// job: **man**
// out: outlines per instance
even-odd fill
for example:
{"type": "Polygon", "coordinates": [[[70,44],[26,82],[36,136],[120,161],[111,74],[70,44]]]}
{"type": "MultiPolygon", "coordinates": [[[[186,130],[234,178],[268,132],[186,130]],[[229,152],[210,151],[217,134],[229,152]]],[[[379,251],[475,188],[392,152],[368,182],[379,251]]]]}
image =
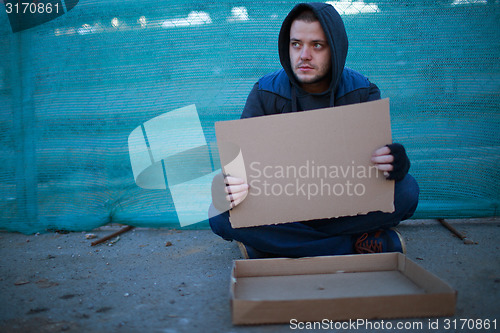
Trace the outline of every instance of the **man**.
{"type": "MultiPolygon", "coordinates": [[[[279,53],[282,69],[261,78],[254,86],[249,95],[241,117],[244,118],[291,112],[297,112],[335,106],[359,103],[380,99],[379,88],[358,72],[345,67],[348,45],[347,37],[341,17],[332,6],[324,3],[311,3],[296,5],[283,22],[279,36],[279,53]]],[[[285,256],[292,257],[362,253],[405,251],[404,242],[400,234],[393,228],[401,221],[412,216],[417,206],[419,190],[415,179],[407,174],[410,164],[403,145],[395,143],[377,149],[370,159],[378,169],[384,172],[385,178],[395,180],[395,213],[374,212],[364,215],[243,228],[232,228],[229,222],[229,215],[227,211],[221,214],[212,206],[210,210],[210,225],[213,231],[224,239],[238,241],[245,257],[253,258],[285,256]]],[[[224,178],[226,197],[232,209],[247,197],[249,186],[241,179],[228,176],[224,178]]]]}

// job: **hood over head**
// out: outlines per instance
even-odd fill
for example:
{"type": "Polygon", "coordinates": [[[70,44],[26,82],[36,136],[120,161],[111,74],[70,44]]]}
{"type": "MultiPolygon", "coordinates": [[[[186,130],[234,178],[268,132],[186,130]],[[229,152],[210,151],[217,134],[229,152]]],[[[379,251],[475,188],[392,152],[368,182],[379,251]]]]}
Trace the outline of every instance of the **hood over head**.
{"type": "Polygon", "coordinates": [[[300,13],[306,10],[311,10],[317,18],[323,29],[329,44],[331,51],[331,63],[332,77],[329,90],[332,94],[331,98],[334,99],[333,94],[340,80],[345,64],[348,48],[348,40],[343,21],[341,17],[332,5],[324,3],[299,3],[290,12],[285,19],[280,30],[278,44],[280,60],[283,67],[290,80],[294,86],[298,87],[299,85],[291,67],[289,51],[290,35],[290,29],[293,21],[300,13]]]}

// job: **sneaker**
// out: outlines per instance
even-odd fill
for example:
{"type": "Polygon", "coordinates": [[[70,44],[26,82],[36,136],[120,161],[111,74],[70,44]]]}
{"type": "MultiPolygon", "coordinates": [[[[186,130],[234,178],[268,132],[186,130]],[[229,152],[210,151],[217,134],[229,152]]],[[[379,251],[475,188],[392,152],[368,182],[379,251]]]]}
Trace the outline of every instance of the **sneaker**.
{"type": "Polygon", "coordinates": [[[257,250],[253,248],[238,241],[236,241],[237,244],[244,259],[255,259],[266,258],[270,258],[273,256],[272,255],[257,250]]]}
{"type": "Polygon", "coordinates": [[[355,252],[361,254],[372,253],[395,252],[400,252],[406,255],[406,246],[404,240],[402,236],[397,229],[393,228],[385,230],[379,230],[372,233],[365,233],[357,237],[357,238],[354,244],[354,248],[355,252]]]}

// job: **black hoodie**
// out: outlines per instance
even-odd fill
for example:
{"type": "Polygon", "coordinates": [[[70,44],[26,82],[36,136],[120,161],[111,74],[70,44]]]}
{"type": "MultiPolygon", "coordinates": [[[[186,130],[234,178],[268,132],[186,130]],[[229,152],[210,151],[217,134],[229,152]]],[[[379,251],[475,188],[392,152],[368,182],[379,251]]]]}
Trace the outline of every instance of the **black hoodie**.
{"type": "MultiPolygon", "coordinates": [[[[290,43],[290,32],[291,26],[296,17],[302,12],[308,10],[312,10],[322,27],[331,50],[331,78],[329,90],[321,94],[311,94],[316,97],[309,100],[317,99],[321,100],[321,95],[327,95],[329,102],[322,107],[333,106],[335,97],[332,93],[338,85],[344,68],[348,49],[348,39],[342,19],[333,6],[323,3],[316,3],[306,4],[304,3],[296,5],[284,20],[279,36],[278,48],[281,63],[291,83],[296,89],[300,96],[307,96],[306,92],[299,88],[299,84],[296,79],[290,63],[289,47],[290,43]]],[[[294,89],[291,93],[294,94],[294,89]]]]}
{"type": "MultiPolygon", "coordinates": [[[[345,67],[348,47],[348,41],[344,25],[340,16],[333,6],[325,3],[302,3],[295,6],[287,16],[283,22],[279,36],[278,44],[280,60],[283,68],[275,72],[265,75],[255,84],[247,99],[241,118],[247,118],[282,113],[302,111],[328,107],[360,103],[380,99],[380,92],[377,86],[369,81],[365,76],[351,69],[345,67]],[[290,36],[290,27],[295,18],[304,10],[311,10],[318,19],[328,40],[331,51],[332,72],[330,86],[328,90],[320,94],[314,94],[308,93],[301,89],[291,68],[289,52],[290,36]]],[[[402,180],[407,173],[410,166],[410,162],[402,145],[397,143],[388,145],[394,158],[394,170],[390,172],[389,179],[402,180]]]]}
{"type": "Polygon", "coordinates": [[[282,69],[261,78],[255,85],[249,95],[242,116],[244,118],[273,114],[299,111],[364,102],[380,98],[380,92],[376,85],[369,82],[367,78],[355,71],[344,67],[348,49],[348,39],[342,19],[333,6],[325,3],[302,3],[297,5],[292,9],[283,22],[279,36],[278,47],[282,69]],[[323,28],[331,50],[332,72],[330,86],[328,90],[320,94],[314,94],[308,93],[301,89],[293,73],[290,62],[289,50],[291,25],[297,15],[306,10],[312,10],[323,28]]]}

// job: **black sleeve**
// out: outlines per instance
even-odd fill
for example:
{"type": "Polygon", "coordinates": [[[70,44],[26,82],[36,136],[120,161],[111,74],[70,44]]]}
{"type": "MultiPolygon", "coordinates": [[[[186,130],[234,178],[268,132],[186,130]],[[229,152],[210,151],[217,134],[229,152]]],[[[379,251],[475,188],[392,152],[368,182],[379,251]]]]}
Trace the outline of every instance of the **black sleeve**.
{"type": "Polygon", "coordinates": [[[394,156],[394,160],[392,163],[393,167],[393,171],[389,172],[389,177],[386,179],[389,179],[397,181],[401,180],[405,177],[408,172],[410,168],[410,161],[406,153],[404,146],[398,143],[394,143],[386,146],[390,149],[392,155],[394,156]]]}
{"type": "Polygon", "coordinates": [[[244,108],[242,113],[241,118],[248,118],[266,115],[262,104],[259,88],[259,84],[260,83],[256,82],[249,94],[244,108]]]}
{"type": "Polygon", "coordinates": [[[370,82],[369,93],[367,102],[368,101],[372,101],[381,99],[381,94],[379,88],[375,84],[370,82]]]}

